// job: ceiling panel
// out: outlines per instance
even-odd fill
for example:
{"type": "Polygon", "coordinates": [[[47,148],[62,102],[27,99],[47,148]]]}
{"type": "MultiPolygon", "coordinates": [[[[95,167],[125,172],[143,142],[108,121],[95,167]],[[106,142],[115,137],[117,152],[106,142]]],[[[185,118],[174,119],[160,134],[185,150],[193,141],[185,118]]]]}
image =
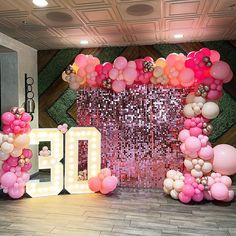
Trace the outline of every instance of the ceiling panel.
{"type": "Polygon", "coordinates": [[[49,4],[46,8],[39,8],[33,5],[31,0],[0,0],[0,31],[16,39],[37,49],[53,49],[67,47],[90,47],[131,45],[132,44],[152,44],[162,42],[184,42],[231,39],[236,39],[236,0],[48,0],[49,4]],[[177,39],[174,38],[174,34],[183,34],[183,39],[177,39]],[[88,40],[88,45],[80,45],[80,40],[88,40]]]}

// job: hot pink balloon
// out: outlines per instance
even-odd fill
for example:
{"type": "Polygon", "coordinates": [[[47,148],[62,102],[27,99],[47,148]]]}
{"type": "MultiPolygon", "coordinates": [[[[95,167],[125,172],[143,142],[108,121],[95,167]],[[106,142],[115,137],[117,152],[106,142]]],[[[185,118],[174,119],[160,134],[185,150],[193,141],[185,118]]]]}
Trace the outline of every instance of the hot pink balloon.
{"type": "Polygon", "coordinates": [[[5,161],[2,165],[2,169],[5,173],[6,172],[10,171],[11,167],[11,165],[10,165],[6,162],[5,161]]]}
{"type": "Polygon", "coordinates": [[[218,61],[214,62],[210,70],[211,77],[212,75],[215,79],[224,80],[225,76],[229,74],[231,69],[230,68],[230,67],[226,62],[222,61],[218,61]]]}
{"type": "Polygon", "coordinates": [[[3,112],[1,119],[3,124],[5,125],[9,125],[15,120],[15,116],[10,112],[5,112],[4,114],[3,112]]]}
{"type": "Polygon", "coordinates": [[[22,171],[27,172],[32,168],[32,163],[30,162],[31,163],[26,164],[22,167],[21,168],[22,171]]]}
{"type": "Polygon", "coordinates": [[[17,179],[17,177],[14,173],[10,172],[8,172],[4,173],[1,177],[1,182],[2,186],[4,186],[6,188],[11,188],[9,187],[13,186],[17,179]]]}
{"type": "Polygon", "coordinates": [[[116,69],[120,70],[124,69],[127,65],[127,63],[128,63],[126,58],[122,56],[120,56],[115,59],[113,64],[116,69]]]}
{"type": "Polygon", "coordinates": [[[88,185],[91,191],[96,192],[100,191],[101,187],[101,179],[100,181],[99,177],[91,177],[88,181],[88,185]]]}
{"type": "Polygon", "coordinates": [[[126,87],[126,85],[124,81],[120,80],[118,80],[120,81],[116,80],[114,81],[113,81],[112,85],[112,89],[116,92],[118,93],[124,91],[126,87]]]}
{"type": "Polygon", "coordinates": [[[180,192],[179,195],[179,200],[184,203],[189,203],[191,201],[191,197],[187,196],[184,194],[182,193],[184,192],[180,192]]]}
{"type": "Polygon", "coordinates": [[[32,118],[31,115],[25,112],[26,113],[23,113],[20,119],[25,122],[27,122],[27,123],[31,121],[32,118]]]}
{"type": "Polygon", "coordinates": [[[194,193],[194,189],[192,185],[188,184],[185,184],[182,189],[182,193],[187,196],[192,197],[194,193]]]}
{"type": "Polygon", "coordinates": [[[195,194],[192,196],[192,200],[196,202],[201,202],[202,201],[204,197],[203,192],[198,192],[200,193],[195,194]]]}
{"type": "Polygon", "coordinates": [[[105,178],[104,179],[102,183],[102,189],[104,189],[106,191],[112,192],[117,186],[117,181],[111,176],[109,176],[105,178]]]}
{"type": "Polygon", "coordinates": [[[222,201],[222,200],[227,199],[229,193],[228,192],[228,188],[222,183],[214,183],[211,187],[210,191],[211,191],[212,196],[214,199],[222,201]]]}
{"type": "Polygon", "coordinates": [[[213,165],[213,170],[223,175],[232,175],[236,173],[236,148],[233,147],[233,146],[226,144],[221,144],[219,145],[218,145],[213,148],[214,152],[213,165]]]}
{"type": "Polygon", "coordinates": [[[14,157],[10,156],[7,160],[6,162],[7,162],[9,166],[14,167],[16,167],[18,164],[18,160],[20,160],[16,157],[14,157]]]}

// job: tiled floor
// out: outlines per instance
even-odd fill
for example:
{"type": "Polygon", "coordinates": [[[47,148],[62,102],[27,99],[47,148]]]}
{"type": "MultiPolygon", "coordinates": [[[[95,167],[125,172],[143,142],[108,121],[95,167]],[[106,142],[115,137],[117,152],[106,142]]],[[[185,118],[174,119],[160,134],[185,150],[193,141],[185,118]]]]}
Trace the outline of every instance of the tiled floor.
{"type": "Polygon", "coordinates": [[[220,204],[216,202],[212,203],[207,202],[200,204],[184,205],[165,196],[161,190],[137,190],[133,189],[119,188],[116,192],[109,196],[105,196],[98,194],[66,195],[61,195],[52,197],[36,198],[24,198],[16,201],[8,200],[0,194],[0,236],[9,235],[13,236],[20,235],[48,236],[49,235],[72,236],[76,235],[87,236],[119,236],[123,235],[170,236],[186,235],[195,236],[199,235],[228,236],[236,235],[236,202],[229,204],[220,204]]]}

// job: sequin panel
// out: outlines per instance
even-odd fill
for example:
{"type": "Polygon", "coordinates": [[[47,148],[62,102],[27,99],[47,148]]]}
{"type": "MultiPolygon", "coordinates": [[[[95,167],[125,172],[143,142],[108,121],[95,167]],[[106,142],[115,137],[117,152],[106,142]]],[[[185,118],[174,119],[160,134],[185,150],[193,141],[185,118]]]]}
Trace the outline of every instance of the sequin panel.
{"type": "MultiPolygon", "coordinates": [[[[150,85],[146,86],[140,85],[119,94],[100,89],[85,89],[77,91],[77,97],[78,113],[77,120],[78,126],[90,126],[95,127],[101,132],[102,138],[102,167],[110,167],[112,171],[120,180],[120,186],[146,188],[154,188],[161,187],[166,173],[170,169],[183,169],[183,156],[178,148],[180,144],[177,139],[179,133],[183,126],[183,118],[181,114],[183,100],[186,96],[188,91],[184,89],[164,88],[157,88],[150,85]]],[[[87,158],[86,149],[80,144],[80,152],[79,163],[84,163],[87,158]]]]}

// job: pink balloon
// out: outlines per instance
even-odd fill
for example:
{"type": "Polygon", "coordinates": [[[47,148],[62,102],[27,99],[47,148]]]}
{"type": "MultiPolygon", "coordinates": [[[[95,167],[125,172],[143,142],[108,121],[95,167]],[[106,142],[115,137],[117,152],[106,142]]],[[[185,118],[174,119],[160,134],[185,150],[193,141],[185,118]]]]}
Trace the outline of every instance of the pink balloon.
{"type": "Polygon", "coordinates": [[[231,69],[230,68],[228,64],[226,62],[222,61],[218,61],[214,62],[210,70],[211,77],[212,75],[215,79],[224,80],[225,76],[229,74],[231,69]]]}
{"type": "Polygon", "coordinates": [[[204,199],[209,200],[207,201],[211,201],[215,199],[213,198],[210,191],[203,191],[204,199]]]}
{"type": "Polygon", "coordinates": [[[216,50],[212,50],[210,51],[211,55],[210,53],[210,59],[212,63],[213,63],[220,60],[220,56],[219,52],[215,51],[216,50]]]}
{"type": "Polygon", "coordinates": [[[187,173],[183,176],[185,177],[184,182],[186,184],[191,184],[195,182],[195,179],[191,174],[187,173]]]}
{"type": "Polygon", "coordinates": [[[118,70],[116,68],[112,68],[109,72],[109,76],[112,80],[116,80],[119,74],[118,70]]]}
{"type": "Polygon", "coordinates": [[[22,179],[25,183],[29,181],[30,177],[30,175],[28,173],[24,172],[22,172],[22,176],[21,177],[22,179]]]}
{"type": "Polygon", "coordinates": [[[229,193],[228,192],[228,188],[222,183],[214,183],[211,187],[210,191],[211,191],[212,196],[214,199],[222,201],[222,200],[227,199],[229,193]]]}
{"type": "Polygon", "coordinates": [[[221,144],[219,145],[218,145],[213,148],[214,152],[213,165],[213,170],[223,175],[232,175],[236,173],[236,148],[227,144],[221,144]]]}
{"type": "Polygon", "coordinates": [[[129,61],[127,65],[127,67],[131,68],[136,69],[136,65],[135,61],[129,61]]]}
{"type": "Polygon", "coordinates": [[[172,53],[168,55],[166,59],[166,61],[169,67],[170,66],[174,66],[174,64],[175,64],[178,57],[178,54],[174,53],[172,53]]]}
{"type": "Polygon", "coordinates": [[[228,202],[229,202],[233,200],[234,198],[234,191],[233,190],[229,190],[228,197],[223,201],[228,202]]]}
{"type": "Polygon", "coordinates": [[[88,73],[92,73],[90,72],[94,71],[94,66],[92,64],[88,64],[85,68],[85,71],[88,73]]]}
{"type": "Polygon", "coordinates": [[[193,136],[197,137],[202,134],[202,129],[198,127],[193,127],[195,128],[190,128],[189,131],[191,136],[193,136]]]}
{"type": "Polygon", "coordinates": [[[117,186],[117,181],[111,176],[107,176],[109,177],[105,177],[102,183],[102,189],[106,190],[104,191],[112,192],[117,186]]]}
{"type": "Polygon", "coordinates": [[[190,138],[190,134],[189,130],[185,129],[184,129],[180,131],[178,138],[181,142],[184,142],[189,136],[190,138]]]}
{"type": "Polygon", "coordinates": [[[118,93],[124,91],[126,87],[126,85],[124,81],[120,80],[118,80],[120,81],[116,80],[114,81],[113,81],[112,85],[112,89],[116,92],[118,93]]]}
{"type": "Polygon", "coordinates": [[[191,197],[187,196],[184,194],[182,193],[184,192],[180,192],[179,195],[179,200],[184,203],[189,203],[191,201],[191,197]]]}
{"type": "Polygon", "coordinates": [[[209,160],[213,158],[214,154],[213,148],[209,145],[205,146],[207,147],[202,147],[200,151],[198,153],[199,157],[204,160],[209,160]]]}
{"type": "Polygon", "coordinates": [[[194,193],[194,189],[192,185],[188,184],[185,184],[182,189],[182,193],[187,196],[192,197],[194,193]]]}
{"type": "Polygon", "coordinates": [[[6,188],[11,188],[9,187],[13,186],[17,179],[17,177],[14,173],[10,172],[8,172],[4,173],[1,177],[1,182],[2,186],[6,188]]]}
{"type": "Polygon", "coordinates": [[[26,113],[23,113],[20,119],[25,122],[27,122],[27,123],[31,121],[32,118],[31,115],[25,112],[26,113]]]}
{"type": "Polygon", "coordinates": [[[200,193],[195,194],[192,196],[192,200],[196,202],[201,202],[202,201],[204,197],[203,192],[198,192],[200,193]]]}
{"type": "Polygon", "coordinates": [[[23,196],[25,192],[25,188],[23,187],[17,186],[19,187],[12,187],[8,189],[8,193],[11,198],[16,199],[17,199],[23,196]]]}
{"type": "Polygon", "coordinates": [[[2,119],[2,123],[5,125],[9,125],[15,120],[15,116],[10,112],[5,112],[4,114],[3,112],[1,119],[2,119]]]}
{"type": "Polygon", "coordinates": [[[99,177],[91,177],[88,181],[88,185],[91,191],[96,192],[100,191],[101,187],[101,179],[100,181],[99,177]]]}
{"type": "Polygon", "coordinates": [[[206,48],[202,48],[201,50],[200,48],[200,53],[201,51],[204,55],[205,56],[210,56],[211,52],[210,49],[206,48]]]}
{"type": "Polygon", "coordinates": [[[195,137],[191,136],[189,137],[185,140],[185,144],[186,150],[187,150],[192,153],[195,153],[199,151],[201,147],[201,143],[199,139],[195,137]]]}
{"type": "Polygon", "coordinates": [[[75,62],[78,66],[80,70],[81,67],[85,67],[87,63],[87,58],[84,54],[80,54],[78,55],[77,55],[75,59],[75,62]]]}
{"type": "Polygon", "coordinates": [[[116,69],[120,70],[124,69],[127,65],[127,63],[128,63],[126,58],[122,56],[120,56],[115,59],[113,64],[116,69]]]}
{"type": "Polygon", "coordinates": [[[108,194],[110,192],[108,190],[101,188],[100,191],[102,194],[108,194]]]}

